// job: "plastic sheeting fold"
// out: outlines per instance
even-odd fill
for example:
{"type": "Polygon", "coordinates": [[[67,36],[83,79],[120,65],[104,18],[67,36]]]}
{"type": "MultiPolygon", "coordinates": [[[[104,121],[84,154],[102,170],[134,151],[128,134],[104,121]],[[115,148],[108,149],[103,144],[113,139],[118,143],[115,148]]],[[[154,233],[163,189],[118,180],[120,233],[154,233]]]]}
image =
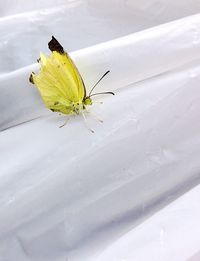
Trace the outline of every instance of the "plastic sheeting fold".
{"type": "MultiPolygon", "coordinates": [[[[20,62],[11,66],[11,61],[25,53],[21,51],[17,52],[13,44],[13,54],[1,53],[4,62],[1,62],[0,87],[0,146],[1,150],[0,161],[0,260],[39,260],[43,261],[86,260],[92,259],[121,236],[132,229],[151,215],[199,183],[200,127],[200,93],[199,89],[200,75],[200,14],[172,21],[166,17],[167,23],[148,28],[145,24],[143,30],[130,34],[124,35],[124,31],[113,33],[112,38],[107,32],[104,43],[97,38],[91,43],[91,38],[86,36],[82,47],[70,53],[85,81],[88,90],[106,70],[112,71],[96,89],[103,91],[107,90],[116,92],[115,97],[102,97],[103,104],[94,104],[90,110],[104,120],[103,125],[96,121],[91,115],[87,115],[89,125],[95,130],[94,134],[90,133],[79,116],[71,118],[66,127],[59,128],[66,118],[50,112],[45,108],[35,88],[28,83],[28,78],[31,71],[37,68],[37,64],[29,65],[29,58],[24,60],[20,58],[20,62]],[[6,64],[6,55],[10,56],[6,64]]],[[[74,7],[79,15],[84,8],[83,16],[89,12],[94,21],[94,15],[91,11],[96,12],[96,21],[93,25],[93,34],[98,26],[102,18],[98,20],[98,11],[90,1],[69,1],[68,5],[74,7]]],[[[10,33],[3,29],[3,25],[12,26],[17,19],[32,18],[28,15],[10,14],[6,21],[6,17],[1,18],[0,27],[4,35],[0,43],[10,42],[10,33]]],[[[105,14],[112,2],[107,3],[96,1],[96,8],[102,7],[101,12],[105,14]]],[[[39,29],[41,36],[43,48],[42,25],[34,20],[29,31],[39,29]]],[[[124,6],[126,1],[118,1],[120,5],[113,15],[113,20],[120,15],[120,6],[124,6]]],[[[23,29],[23,22],[19,22],[20,33],[26,38],[27,28],[23,29]]],[[[51,18],[52,11],[44,13],[46,21],[51,18]]],[[[65,4],[64,15],[69,6],[65,4]]],[[[64,33],[64,29],[59,29],[59,34],[64,33]]],[[[67,40],[67,36],[63,34],[62,38],[67,40]]],[[[134,13],[134,6],[129,3],[134,13]]],[[[56,13],[61,12],[57,6],[56,13]]],[[[32,51],[36,53],[35,46],[32,51]]],[[[28,44],[24,46],[30,49],[28,44]]]]}

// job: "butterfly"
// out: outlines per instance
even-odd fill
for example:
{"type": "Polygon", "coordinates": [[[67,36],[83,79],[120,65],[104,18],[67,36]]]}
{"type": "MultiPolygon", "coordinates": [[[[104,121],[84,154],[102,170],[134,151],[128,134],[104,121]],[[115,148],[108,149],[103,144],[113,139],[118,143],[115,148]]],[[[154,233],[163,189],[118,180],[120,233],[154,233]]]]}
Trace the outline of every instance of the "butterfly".
{"type": "Polygon", "coordinates": [[[91,97],[96,95],[103,94],[115,94],[112,92],[93,93],[93,91],[96,86],[109,72],[108,70],[93,87],[87,96],[84,82],[77,68],[68,53],[64,49],[53,35],[51,41],[47,44],[52,53],[49,57],[42,53],[40,53],[40,57],[38,61],[40,65],[40,69],[38,75],[32,72],[28,80],[33,84],[35,84],[47,108],[54,112],[58,112],[64,114],[84,114],[83,113],[87,106],[92,105],[92,101],[91,97]]]}

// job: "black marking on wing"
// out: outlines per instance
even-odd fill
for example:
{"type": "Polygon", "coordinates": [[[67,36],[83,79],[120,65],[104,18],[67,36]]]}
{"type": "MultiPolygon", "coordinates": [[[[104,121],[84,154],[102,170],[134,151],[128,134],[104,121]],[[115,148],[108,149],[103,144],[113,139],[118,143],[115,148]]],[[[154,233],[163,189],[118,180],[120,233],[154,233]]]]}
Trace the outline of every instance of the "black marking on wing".
{"type": "Polygon", "coordinates": [[[54,36],[52,36],[52,39],[48,44],[49,49],[53,52],[54,51],[56,51],[62,54],[64,54],[64,50],[60,43],[58,42],[54,36]]]}
{"type": "Polygon", "coordinates": [[[32,72],[29,78],[29,81],[33,84],[34,84],[33,77],[32,73],[33,75],[33,72],[32,72]]]}

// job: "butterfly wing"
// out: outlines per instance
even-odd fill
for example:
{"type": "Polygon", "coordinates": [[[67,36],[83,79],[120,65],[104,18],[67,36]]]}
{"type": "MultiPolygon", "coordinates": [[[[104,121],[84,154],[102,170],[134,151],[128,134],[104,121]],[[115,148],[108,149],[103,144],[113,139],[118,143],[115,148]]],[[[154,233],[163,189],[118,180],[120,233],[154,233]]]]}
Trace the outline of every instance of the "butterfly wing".
{"type": "MultiPolygon", "coordinates": [[[[86,97],[86,91],[84,83],[82,78],[77,68],[70,57],[67,52],[65,52],[63,48],[53,35],[52,38],[52,39],[48,44],[49,48],[53,53],[55,52],[60,54],[60,56],[58,56],[58,60],[60,57],[60,62],[67,67],[66,69],[67,69],[73,74],[75,83],[76,81],[76,86],[78,89],[78,91],[79,97],[84,98],[86,97]]],[[[67,71],[65,69],[65,71],[66,73],[67,71]]]]}
{"type": "Polygon", "coordinates": [[[69,56],[64,50],[57,40],[53,36],[52,39],[49,43],[49,47],[52,52],[52,56],[46,56],[41,53],[39,61],[41,65],[39,74],[31,74],[30,81],[36,85],[41,95],[44,102],[49,109],[67,114],[73,113],[73,103],[79,102],[82,103],[86,95],[85,87],[82,79],[78,71],[78,70],[69,56]]]}

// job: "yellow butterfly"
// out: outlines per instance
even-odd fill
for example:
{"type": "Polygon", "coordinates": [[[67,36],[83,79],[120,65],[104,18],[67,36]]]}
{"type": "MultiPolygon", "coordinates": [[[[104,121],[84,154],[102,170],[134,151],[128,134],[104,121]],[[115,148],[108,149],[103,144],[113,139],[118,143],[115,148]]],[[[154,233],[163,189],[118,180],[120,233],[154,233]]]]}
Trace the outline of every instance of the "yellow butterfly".
{"type": "Polygon", "coordinates": [[[86,89],[82,78],[78,70],[70,57],[53,35],[51,40],[48,44],[49,48],[52,52],[52,56],[46,56],[41,53],[38,61],[40,65],[40,70],[38,74],[32,72],[29,79],[31,83],[35,84],[38,89],[45,104],[47,108],[48,108],[54,112],[59,112],[65,114],[78,114],[83,113],[87,105],[92,105],[92,101],[91,97],[95,95],[102,94],[110,94],[114,95],[114,92],[107,92],[91,94],[96,86],[109,72],[108,70],[94,86],[89,93],[89,95],[86,95],[86,89]]]}

